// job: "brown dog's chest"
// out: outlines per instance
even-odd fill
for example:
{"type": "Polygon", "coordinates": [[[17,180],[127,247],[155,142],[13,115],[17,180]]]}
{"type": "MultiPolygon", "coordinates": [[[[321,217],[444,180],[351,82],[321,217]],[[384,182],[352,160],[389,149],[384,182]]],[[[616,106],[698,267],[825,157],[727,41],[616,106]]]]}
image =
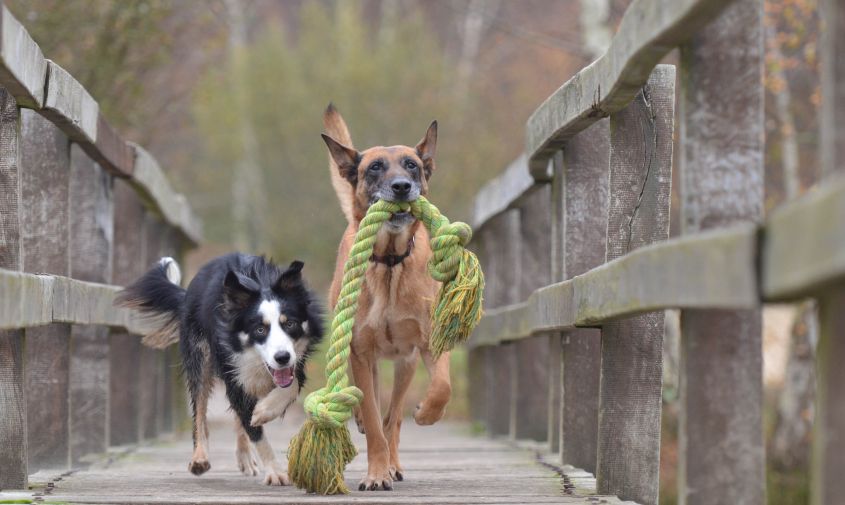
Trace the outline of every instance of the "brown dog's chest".
{"type": "Polygon", "coordinates": [[[390,268],[384,265],[374,264],[368,269],[359,302],[359,309],[356,319],[356,329],[353,336],[353,345],[357,350],[373,352],[378,357],[392,359],[409,356],[418,348],[426,347],[430,328],[430,315],[431,305],[438,284],[430,278],[424,268],[425,260],[420,253],[414,260],[410,258],[401,264],[390,268]]]}

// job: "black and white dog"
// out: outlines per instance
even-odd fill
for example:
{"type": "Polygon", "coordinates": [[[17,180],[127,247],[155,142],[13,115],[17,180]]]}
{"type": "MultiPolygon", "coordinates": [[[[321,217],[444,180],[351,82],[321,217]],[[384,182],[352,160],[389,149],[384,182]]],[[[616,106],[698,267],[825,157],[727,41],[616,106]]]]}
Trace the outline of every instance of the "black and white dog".
{"type": "Polygon", "coordinates": [[[247,475],[257,475],[259,459],[265,471],[265,485],[289,485],[288,475],[276,460],[261,426],[284,414],[297,397],[305,381],[305,361],[322,336],[322,310],[313,293],[306,288],[301,275],[303,263],[295,260],[285,271],[261,257],[235,253],[216,258],[201,268],[186,290],[179,286],[181,275],[177,263],[171,258],[162,258],[157,265],[121,292],[117,300],[118,305],[139,309],[144,314],[161,318],[160,330],[145,337],[143,342],[150,347],[163,348],[179,340],[184,371],[192,403],[194,452],[188,467],[190,472],[199,475],[209,470],[208,451],[207,404],[216,376],[223,380],[230,405],[237,418],[237,442],[236,457],[240,470],[247,475]]]}

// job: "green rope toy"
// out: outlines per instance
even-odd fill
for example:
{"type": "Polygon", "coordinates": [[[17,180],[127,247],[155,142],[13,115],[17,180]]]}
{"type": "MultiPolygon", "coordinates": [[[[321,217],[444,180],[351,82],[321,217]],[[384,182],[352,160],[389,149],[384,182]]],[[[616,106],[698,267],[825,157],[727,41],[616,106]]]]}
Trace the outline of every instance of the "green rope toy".
{"type": "Polygon", "coordinates": [[[349,492],[343,478],[344,469],[357,453],[346,425],[354,408],[362,400],[363,394],[357,387],[349,385],[347,370],[352,334],[361,286],[379,229],[394,213],[408,211],[425,225],[429,232],[433,256],[428,266],[429,274],[442,284],[435,302],[432,318],[432,333],[428,344],[435,357],[467,339],[481,317],[484,280],[477,258],[464,248],[472,236],[471,228],[463,222],[450,223],[424,196],[412,202],[392,202],[381,200],[371,206],[362,221],[345,267],[342,285],[331,327],[330,346],[327,351],[326,386],[308,395],[303,403],[308,419],[298,434],[291,440],[288,455],[289,474],[294,484],[310,493],[329,494],[345,494],[349,492]]]}

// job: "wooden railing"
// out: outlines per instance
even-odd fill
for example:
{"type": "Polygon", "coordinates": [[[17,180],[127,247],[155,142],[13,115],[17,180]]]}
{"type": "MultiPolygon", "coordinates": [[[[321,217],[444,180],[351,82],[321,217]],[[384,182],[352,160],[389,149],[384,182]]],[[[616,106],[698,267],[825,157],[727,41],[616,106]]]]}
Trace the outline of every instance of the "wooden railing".
{"type": "Polygon", "coordinates": [[[28,474],[77,468],[92,455],[105,452],[109,446],[134,444],[182,426],[188,411],[173,349],[163,352],[141,347],[138,335],[145,329],[128,311],[111,306],[118,287],[132,281],[161,256],[178,257],[201,238],[200,227],[183,197],[173,192],[154,158],[139,146],[124,141],[99,113],[97,102],[62,67],[44,58],[37,44],[4,6],[0,6],[0,207],[0,489],[25,489],[28,474]]]}
{"type": "Polygon", "coordinates": [[[763,441],[761,307],[764,303],[818,298],[821,322],[812,499],[818,505],[845,501],[845,386],[845,194],[845,144],[845,96],[840,85],[845,76],[845,5],[835,0],[822,2],[827,31],[819,51],[823,56],[822,184],[803,197],[763,216],[764,167],[762,0],[634,0],[606,54],[572,78],[543,103],[527,122],[526,154],[480,191],[475,202],[475,246],[487,274],[486,313],[470,341],[470,410],[491,434],[546,442],[560,463],[595,475],[598,492],[649,505],[658,503],[664,309],[681,309],[679,498],[683,504],[765,503],[765,450],[763,441]],[[680,169],[681,237],[668,240],[675,116],[679,119],[676,161],[680,169]],[[657,64],[673,48],[680,48],[678,110],[676,115],[675,67],[657,64]]]}

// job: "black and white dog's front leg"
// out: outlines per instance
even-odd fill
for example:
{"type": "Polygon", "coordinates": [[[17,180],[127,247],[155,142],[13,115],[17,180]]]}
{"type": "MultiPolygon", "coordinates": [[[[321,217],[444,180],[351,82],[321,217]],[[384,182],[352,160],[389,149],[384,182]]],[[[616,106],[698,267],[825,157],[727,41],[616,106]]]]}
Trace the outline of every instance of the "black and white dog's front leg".
{"type": "Polygon", "coordinates": [[[296,383],[287,388],[275,388],[266,396],[259,401],[254,408],[250,423],[251,426],[256,427],[261,426],[277,418],[282,418],[289,407],[297,399],[299,388],[296,383]]]}
{"type": "MultiPolygon", "coordinates": [[[[250,421],[259,402],[242,392],[237,390],[237,386],[232,386],[229,390],[230,403],[237,416],[243,430],[250,442],[254,445],[265,474],[264,484],[277,486],[290,485],[290,480],[284,468],[276,459],[273,451],[261,426],[251,426],[250,421]]],[[[241,457],[246,455],[239,452],[237,456],[240,464],[241,457]]],[[[243,444],[239,444],[240,451],[243,444]]]]}

